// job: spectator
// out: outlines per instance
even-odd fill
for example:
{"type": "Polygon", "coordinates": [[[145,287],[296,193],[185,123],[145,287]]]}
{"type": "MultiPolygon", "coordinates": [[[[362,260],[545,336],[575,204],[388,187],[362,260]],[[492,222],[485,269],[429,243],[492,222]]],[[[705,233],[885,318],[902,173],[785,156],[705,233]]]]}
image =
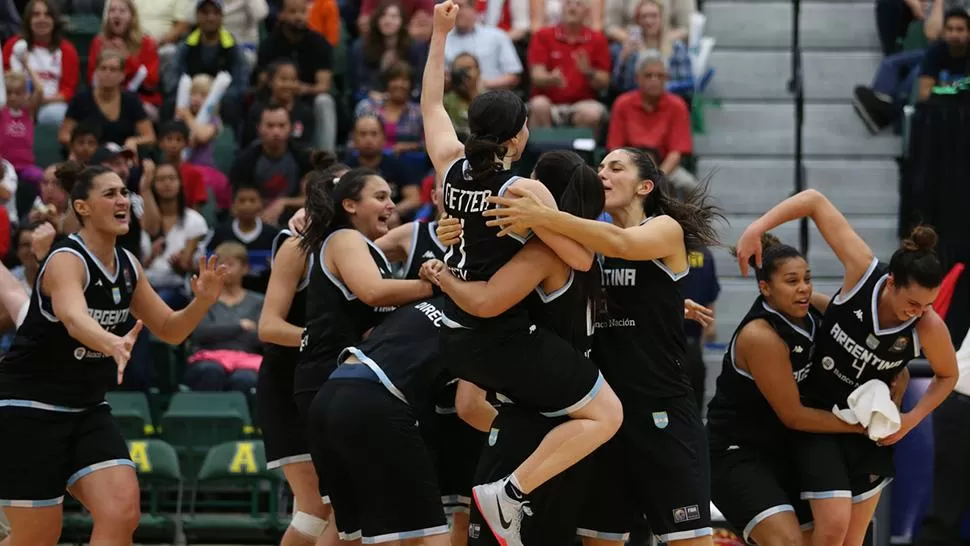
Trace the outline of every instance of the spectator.
{"type": "MultiPolygon", "coordinates": [[[[623,44],[630,40],[629,32],[641,24],[638,15],[640,0],[605,0],[604,15],[605,34],[612,41],[623,44]]],[[[690,23],[692,14],[698,11],[697,0],[665,0],[662,5],[664,6],[662,23],[667,31],[667,38],[673,42],[681,41],[688,42],[690,23]]]]}
{"type": "Polygon", "coordinates": [[[931,93],[933,87],[940,85],[948,85],[966,76],[970,57],[970,49],[968,45],[970,41],[970,16],[965,8],[955,8],[948,12],[944,18],[943,39],[929,46],[921,63],[919,79],[919,101],[926,100],[931,93]]]}
{"type": "Polygon", "coordinates": [[[254,186],[260,189],[261,194],[268,203],[263,213],[263,221],[277,226],[287,209],[296,210],[303,206],[303,198],[299,197],[301,180],[312,168],[308,151],[292,142],[289,135],[292,131],[288,113],[280,104],[270,103],[262,112],[258,129],[259,141],[255,142],[236,156],[229,177],[235,189],[241,186],[254,186]]]}
{"type": "Polygon", "coordinates": [[[97,124],[101,127],[101,137],[104,141],[124,143],[124,147],[137,154],[138,146],[147,146],[155,143],[156,139],[153,127],[138,96],[122,87],[124,64],[123,57],[115,50],[106,49],[101,52],[96,62],[95,88],[83,91],[72,99],[58,134],[58,141],[65,146],[70,142],[72,132],[78,123],[85,121],[97,124]]]}
{"type": "Polygon", "coordinates": [[[461,53],[472,53],[478,61],[484,88],[489,89],[513,89],[519,85],[523,69],[521,61],[512,41],[504,32],[496,28],[482,25],[477,22],[479,15],[475,8],[475,0],[455,0],[455,4],[461,7],[456,17],[454,30],[448,34],[445,47],[445,62],[450,64],[461,53]]]}
{"type": "Polygon", "coordinates": [[[396,205],[396,214],[403,219],[409,218],[422,204],[420,192],[420,176],[408,170],[400,159],[393,154],[386,153],[384,126],[378,118],[366,114],[356,120],[352,139],[354,154],[348,156],[346,163],[349,168],[367,167],[377,172],[388,182],[392,193],[391,197],[396,205]]]}
{"type": "Polygon", "coordinates": [[[14,199],[17,192],[18,178],[14,166],[8,161],[0,156],[0,206],[5,207],[9,220],[9,225],[16,225],[18,218],[17,206],[14,199]]]}
{"type": "Polygon", "coordinates": [[[483,90],[478,62],[474,55],[467,53],[461,53],[451,64],[451,90],[443,97],[443,104],[454,126],[458,137],[463,143],[469,134],[468,108],[471,103],[483,90]]]}
{"type": "Polygon", "coordinates": [[[314,0],[310,9],[308,16],[308,27],[315,32],[323,36],[332,46],[336,47],[340,39],[340,15],[338,7],[337,0],[314,0]]]}
{"type": "MultiPolygon", "coordinates": [[[[39,271],[39,262],[32,250],[31,245],[33,233],[37,226],[32,224],[16,228],[11,241],[16,246],[12,249],[20,265],[10,269],[10,273],[19,283],[21,287],[29,298],[32,294],[33,287],[39,271]]],[[[11,331],[6,333],[0,340],[0,351],[6,352],[12,344],[15,332],[11,331]]]]}
{"type": "Polygon", "coordinates": [[[42,97],[36,116],[37,124],[59,126],[64,119],[68,103],[73,97],[79,82],[80,66],[77,51],[72,43],[66,38],[64,25],[56,5],[45,0],[29,0],[24,11],[22,35],[12,37],[4,44],[3,51],[4,69],[24,73],[27,66],[38,78],[31,83],[42,90],[42,97]],[[26,46],[16,47],[17,43],[22,41],[26,46]]]}
{"type": "MultiPolygon", "coordinates": [[[[533,35],[544,27],[551,27],[556,26],[563,22],[563,15],[567,9],[566,5],[570,0],[530,0],[530,7],[533,35]]],[[[591,4],[590,20],[590,28],[597,31],[603,31],[603,19],[604,9],[603,0],[590,0],[591,4]]]]}
{"type": "Polygon", "coordinates": [[[533,89],[529,104],[530,110],[529,122],[531,127],[567,126],[571,125],[599,130],[607,114],[606,108],[596,100],[596,94],[607,89],[610,82],[610,55],[606,39],[603,34],[584,24],[589,15],[589,0],[564,0],[561,25],[543,28],[534,35],[529,45],[528,62],[533,89]]]}
{"type": "Polygon", "coordinates": [[[485,26],[498,28],[506,33],[513,42],[520,42],[526,40],[531,29],[530,8],[530,0],[476,0],[476,10],[481,16],[481,23],[485,26]]]}
{"type": "MultiPolygon", "coordinates": [[[[260,37],[260,26],[269,14],[269,8],[267,0],[223,0],[221,14],[222,28],[230,33],[236,40],[240,47],[246,61],[245,74],[250,74],[256,62],[258,45],[260,37]]],[[[190,13],[187,19],[193,23],[197,13],[190,13]]]]}
{"type": "Polygon", "coordinates": [[[923,32],[927,40],[931,42],[940,38],[943,30],[943,16],[945,12],[957,7],[968,8],[967,0],[876,0],[876,16],[877,30],[884,55],[888,56],[898,52],[909,32],[911,24],[915,21],[922,21],[923,32]],[[929,13],[924,7],[929,4],[929,13]]]}
{"type": "MultiPolygon", "coordinates": [[[[400,0],[404,19],[407,23],[409,36],[418,41],[430,41],[433,20],[432,15],[436,0],[400,0]]],[[[360,11],[357,21],[357,26],[361,36],[367,36],[371,27],[370,22],[380,0],[362,0],[360,11]]]]}
{"type": "Polygon", "coordinates": [[[242,280],[248,269],[248,262],[245,247],[237,243],[227,242],[216,248],[215,252],[220,264],[228,268],[220,295],[216,303],[209,308],[205,316],[193,332],[191,342],[195,352],[189,359],[184,382],[190,389],[200,391],[239,391],[249,395],[256,387],[258,369],[262,361],[260,353],[262,346],[257,333],[257,325],[263,302],[262,295],[243,289],[242,280]]]}
{"type": "Polygon", "coordinates": [[[692,141],[690,115],[686,104],[682,98],[665,90],[667,76],[664,60],[658,56],[648,56],[641,59],[637,72],[639,77],[639,89],[627,92],[619,96],[613,104],[606,147],[610,150],[622,147],[651,148],[658,152],[660,170],[677,186],[682,188],[696,185],[697,181],[692,174],[680,166],[681,159],[692,152],[692,141]]]}
{"type": "MultiPolygon", "coordinates": [[[[406,62],[412,66],[418,74],[422,74],[428,53],[428,42],[417,42],[411,39],[404,25],[400,2],[396,0],[384,0],[378,7],[370,21],[370,31],[352,45],[348,59],[349,83],[355,104],[369,96],[376,97],[380,95],[378,90],[383,89],[381,82],[381,74],[389,67],[400,62],[406,62]]],[[[416,86],[414,90],[419,90],[420,86],[416,86]]]]}
{"type": "Polygon", "coordinates": [[[292,140],[308,147],[312,146],[315,128],[315,118],[311,107],[303,101],[298,100],[299,83],[297,66],[291,59],[283,58],[272,63],[267,69],[267,92],[251,106],[248,118],[243,130],[240,145],[247,146],[257,138],[259,122],[263,111],[270,101],[280,105],[288,111],[291,122],[291,135],[292,140]]]}
{"type": "Polygon", "coordinates": [[[69,200],[69,191],[62,186],[55,175],[56,165],[52,165],[43,171],[43,177],[40,184],[40,195],[36,198],[28,215],[28,223],[38,225],[46,222],[51,224],[58,233],[73,233],[80,228],[75,215],[70,211],[69,200]]]}
{"type": "Polygon", "coordinates": [[[279,18],[279,23],[274,30],[260,46],[257,66],[261,76],[265,80],[266,70],[271,63],[282,58],[289,58],[295,62],[298,68],[300,82],[298,96],[312,104],[316,118],[316,134],[314,140],[317,148],[329,151],[335,150],[337,125],[336,103],[331,95],[333,51],[328,41],[319,35],[306,27],[307,9],[306,0],[283,0],[283,6],[279,18]]]}
{"type": "Polygon", "coordinates": [[[206,74],[214,78],[222,71],[231,74],[232,82],[221,103],[224,120],[231,126],[235,126],[240,121],[242,96],[249,82],[249,67],[242,49],[237,43],[235,37],[223,27],[223,0],[199,0],[196,4],[196,18],[199,26],[180,45],[170,74],[166,78],[170,96],[174,96],[181,75],[186,74],[193,77],[199,74],[206,74]]]}
{"type": "MultiPolygon", "coordinates": [[[[27,90],[27,79],[22,73],[10,72],[3,75],[8,102],[0,110],[0,154],[13,165],[20,181],[36,187],[42,178],[42,171],[36,164],[33,150],[34,142],[33,106],[30,95],[27,90]]],[[[35,89],[34,99],[39,99],[40,93],[35,89]]]]}
{"type": "Polygon", "coordinates": [[[625,41],[614,45],[612,85],[617,92],[624,92],[634,89],[638,86],[636,69],[639,59],[646,55],[660,55],[667,63],[668,79],[667,86],[671,91],[687,94],[692,93],[694,86],[692,66],[687,46],[682,40],[672,40],[671,34],[665,26],[663,7],[657,0],[640,0],[637,5],[636,26],[631,28],[625,41]]]}
{"type": "Polygon", "coordinates": [[[168,64],[173,60],[179,43],[184,35],[188,33],[192,26],[189,22],[189,11],[191,7],[189,0],[134,0],[137,11],[143,31],[155,41],[160,59],[160,73],[164,75],[168,64]]]}
{"type": "MultiPolygon", "coordinates": [[[[697,251],[691,251],[688,256],[690,271],[683,284],[684,297],[713,310],[720,291],[720,285],[718,281],[714,258],[709,249],[703,248],[697,251]]],[[[688,320],[683,323],[687,341],[687,370],[696,398],[698,410],[703,412],[705,399],[706,377],[706,367],[703,357],[703,345],[716,339],[716,327],[713,321],[707,328],[694,321],[688,320]]]]}
{"type": "Polygon", "coordinates": [[[84,163],[89,163],[100,145],[101,133],[100,126],[94,123],[88,122],[79,122],[72,131],[68,145],[69,159],[84,163]]]}
{"type": "MultiPolygon", "coordinates": [[[[423,122],[419,104],[411,100],[410,91],[413,84],[413,73],[407,64],[400,62],[390,66],[382,74],[384,92],[377,99],[369,98],[363,100],[355,109],[355,118],[370,116],[378,118],[383,125],[386,149],[399,156],[411,152],[415,152],[423,149],[423,122]]],[[[421,159],[426,163],[425,154],[421,153],[421,159]]]]}
{"type": "Polygon", "coordinates": [[[190,94],[190,104],[188,109],[176,108],[175,119],[182,121],[188,126],[190,132],[189,139],[189,156],[188,161],[194,165],[215,168],[213,142],[222,130],[222,126],[217,107],[212,110],[209,122],[203,124],[197,120],[197,116],[211,90],[213,78],[207,74],[197,74],[191,79],[190,94]]]}
{"type": "Polygon", "coordinates": [[[186,206],[180,173],[176,166],[163,163],[156,167],[149,191],[157,204],[161,218],[161,230],[152,237],[146,230],[142,236],[141,254],[146,257],[144,271],[152,286],[172,309],[181,309],[189,302],[185,287],[186,275],[194,270],[200,244],[208,230],[205,219],[196,211],[186,206]]]}
{"type": "Polygon", "coordinates": [[[179,170],[184,196],[184,201],[186,206],[197,210],[208,201],[208,193],[203,175],[196,167],[182,160],[189,140],[189,130],[185,123],[173,120],[162,125],[160,129],[160,135],[159,146],[165,163],[175,166],[179,170]]]}
{"type": "MultiPolygon", "coordinates": [[[[110,0],[100,33],[92,40],[88,58],[99,58],[100,51],[110,49],[116,51],[125,59],[123,85],[127,90],[137,92],[150,119],[158,120],[158,108],[162,102],[160,83],[160,67],[156,44],[151,37],[143,33],[134,0],[110,0]],[[132,83],[142,66],[146,71],[140,84],[133,88],[132,83]]],[[[87,79],[94,84],[95,63],[88,63],[87,79]]]]}
{"type": "Polygon", "coordinates": [[[205,243],[206,253],[210,253],[224,243],[235,242],[243,245],[250,257],[250,268],[243,280],[243,285],[246,289],[265,294],[268,281],[268,269],[273,243],[279,231],[277,228],[264,224],[260,217],[263,211],[263,201],[258,188],[251,186],[241,186],[236,189],[231,210],[232,218],[216,226],[210,233],[205,243]]]}

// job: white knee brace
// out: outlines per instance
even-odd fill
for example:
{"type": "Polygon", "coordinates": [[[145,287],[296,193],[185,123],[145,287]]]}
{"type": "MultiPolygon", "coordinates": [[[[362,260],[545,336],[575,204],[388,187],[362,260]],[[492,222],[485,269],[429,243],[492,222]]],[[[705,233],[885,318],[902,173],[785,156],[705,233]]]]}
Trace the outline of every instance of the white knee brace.
{"type": "Polygon", "coordinates": [[[319,518],[307,513],[296,511],[291,520],[290,526],[302,535],[315,539],[322,535],[328,524],[328,521],[319,518]]]}

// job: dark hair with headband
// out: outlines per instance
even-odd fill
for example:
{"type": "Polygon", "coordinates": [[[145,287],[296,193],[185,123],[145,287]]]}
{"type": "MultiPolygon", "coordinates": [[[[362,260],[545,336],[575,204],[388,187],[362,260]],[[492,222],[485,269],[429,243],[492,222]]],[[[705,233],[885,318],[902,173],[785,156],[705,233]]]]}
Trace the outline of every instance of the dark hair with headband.
{"type": "Polygon", "coordinates": [[[526,105],[514,92],[506,90],[484,92],[473,100],[468,110],[468,115],[470,135],[465,143],[465,154],[469,164],[469,175],[476,180],[502,171],[504,167],[501,161],[509,152],[505,143],[517,135],[525,124],[527,116],[526,105]]]}

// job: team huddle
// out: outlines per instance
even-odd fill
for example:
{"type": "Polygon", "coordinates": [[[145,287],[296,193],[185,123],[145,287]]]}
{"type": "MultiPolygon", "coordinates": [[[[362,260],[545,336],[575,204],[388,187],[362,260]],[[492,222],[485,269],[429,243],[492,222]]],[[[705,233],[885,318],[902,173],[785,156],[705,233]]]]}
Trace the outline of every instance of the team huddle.
{"type": "MultiPolygon", "coordinates": [[[[437,5],[421,100],[440,221],[387,228],[394,209],[389,184],[374,171],[335,164],[308,174],[306,205],[274,242],[270,280],[258,329],[265,348],[256,399],[269,466],[282,468],[295,497],[294,514],[283,545],[374,543],[541,546],[620,544],[645,527],[667,545],[712,544],[711,501],[747,541],[761,545],[861,545],[881,492],[895,474],[891,447],[945,399],[957,380],[956,358],[946,328],[931,307],[943,278],[932,229],[918,227],[886,263],[880,262],[827,198],[812,189],[789,198],[747,227],[735,250],[743,273],[753,267],[759,293],[731,339],[704,426],[687,373],[684,320],[710,321],[709,311],[684,299],[679,283],[689,272],[688,252],[718,243],[714,224],[720,216],[701,188],[676,198],[652,158],[636,149],[613,150],[594,171],[574,152],[548,152],[540,158],[530,179],[510,172],[529,141],[526,105],[513,92],[484,92],[469,106],[470,137],[461,143],[443,106],[444,44],[459,8],[448,1],[437,5]],[[846,269],[842,287],[832,298],[813,292],[809,264],[799,252],[767,234],[776,225],[809,216],[846,269]],[[936,375],[920,402],[881,428],[843,416],[869,403],[892,416],[908,381],[906,363],[923,354],[936,375]]],[[[109,170],[67,162],[56,173],[69,190],[81,230],[54,243],[44,259],[33,294],[22,309],[0,298],[19,326],[13,348],[0,362],[0,436],[10,440],[0,455],[0,503],[12,526],[4,546],[57,544],[65,492],[77,498],[93,515],[92,544],[130,544],[138,519],[139,485],[123,438],[103,398],[120,379],[142,325],[167,343],[182,343],[219,296],[224,268],[204,258],[192,283],[195,300],[174,312],[154,293],[137,259],[116,243],[128,228],[130,204],[123,181],[109,170]]]]}

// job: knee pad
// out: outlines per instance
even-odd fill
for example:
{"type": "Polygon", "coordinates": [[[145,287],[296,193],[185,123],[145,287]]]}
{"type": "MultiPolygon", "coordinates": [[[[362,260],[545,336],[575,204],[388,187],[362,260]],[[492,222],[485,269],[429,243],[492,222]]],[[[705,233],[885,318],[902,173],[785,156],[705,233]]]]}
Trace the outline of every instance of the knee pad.
{"type": "Polygon", "coordinates": [[[290,526],[302,535],[315,539],[322,535],[328,524],[327,521],[307,513],[297,511],[293,515],[290,526]]]}

